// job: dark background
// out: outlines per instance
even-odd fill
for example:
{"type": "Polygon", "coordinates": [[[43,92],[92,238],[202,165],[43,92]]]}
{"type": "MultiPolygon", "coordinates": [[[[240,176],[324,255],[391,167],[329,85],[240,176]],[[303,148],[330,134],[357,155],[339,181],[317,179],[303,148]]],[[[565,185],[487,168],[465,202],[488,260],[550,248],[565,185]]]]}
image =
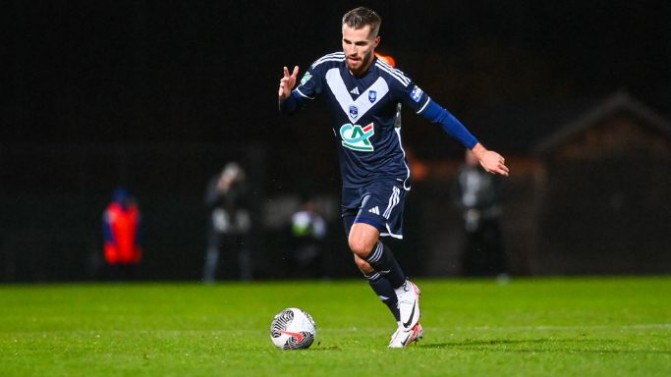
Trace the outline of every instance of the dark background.
{"type": "Polygon", "coordinates": [[[286,140],[287,129],[273,126],[285,122],[277,116],[275,94],[283,65],[306,66],[324,53],[340,49],[340,16],[356,4],[368,4],[383,16],[381,51],[395,55],[400,68],[452,111],[465,117],[484,104],[538,97],[560,99],[573,96],[604,95],[623,88],[654,107],[669,112],[671,51],[671,4],[662,0],[616,1],[408,1],[330,2],[300,1],[55,1],[3,1],[3,71],[6,75],[0,133],[1,141],[84,142],[255,140],[266,142],[286,140]]]}
{"type": "MultiPolygon", "coordinates": [[[[140,198],[149,218],[156,218],[149,232],[157,249],[175,251],[162,260],[147,260],[154,277],[195,277],[200,260],[205,216],[199,202],[206,181],[225,161],[236,159],[253,167],[258,199],[303,191],[337,193],[339,183],[334,145],[324,103],[318,102],[299,115],[288,118],[278,115],[276,93],[283,65],[305,67],[321,55],[340,49],[340,20],[343,13],[357,5],[369,5],[383,17],[380,51],[394,56],[402,69],[433,97],[461,119],[471,119],[483,107],[538,101],[561,103],[579,98],[599,98],[623,89],[666,116],[671,113],[671,3],[660,0],[622,1],[366,1],[362,2],[272,1],[17,1],[0,2],[2,53],[2,96],[0,116],[0,195],[4,250],[23,239],[15,235],[25,230],[35,257],[16,250],[29,265],[39,259],[44,266],[36,279],[50,279],[49,258],[42,258],[40,249],[59,256],[64,250],[87,249],[92,254],[98,253],[99,216],[115,184],[129,184],[140,198]],[[192,271],[170,275],[155,272],[190,263],[192,271]],[[193,217],[175,229],[165,217],[193,217]],[[191,255],[178,254],[177,250],[192,249],[191,255]],[[45,239],[35,241],[37,232],[45,239]]],[[[458,159],[462,148],[439,129],[408,113],[404,118],[404,141],[422,160],[458,159]]],[[[487,129],[478,129],[478,136],[490,146],[514,154],[526,153],[492,139],[487,129]]],[[[523,123],[505,122],[512,139],[528,132],[523,123]]],[[[63,272],[54,278],[82,277],[63,272]]],[[[16,260],[17,256],[5,255],[5,260],[16,260]]]]}

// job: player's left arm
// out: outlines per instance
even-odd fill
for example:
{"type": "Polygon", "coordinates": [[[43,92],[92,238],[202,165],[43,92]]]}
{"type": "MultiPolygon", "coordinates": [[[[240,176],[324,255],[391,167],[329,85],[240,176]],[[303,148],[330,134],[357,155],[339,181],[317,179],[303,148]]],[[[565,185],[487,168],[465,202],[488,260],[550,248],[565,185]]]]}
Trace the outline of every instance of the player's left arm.
{"type": "Polygon", "coordinates": [[[487,150],[483,145],[478,142],[471,150],[475,155],[478,159],[481,165],[487,172],[495,174],[499,174],[505,176],[509,176],[509,168],[505,164],[505,158],[495,151],[487,150]]]}
{"type": "Polygon", "coordinates": [[[505,158],[496,152],[486,149],[458,119],[431,99],[427,98],[425,104],[418,113],[431,122],[440,124],[447,133],[456,139],[467,148],[472,150],[483,168],[490,173],[508,176],[509,170],[505,163],[505,158]]]}

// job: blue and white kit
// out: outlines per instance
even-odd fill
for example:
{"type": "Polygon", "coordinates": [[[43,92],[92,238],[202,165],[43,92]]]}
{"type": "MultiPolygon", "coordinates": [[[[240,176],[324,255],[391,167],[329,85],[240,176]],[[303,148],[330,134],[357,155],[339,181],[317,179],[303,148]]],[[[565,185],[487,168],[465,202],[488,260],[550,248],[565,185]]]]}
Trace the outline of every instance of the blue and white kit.
{"type": "MultiPolygon", "coordinates": [[[[396,184],[403,192],[410,189],[410,172],[402,145],[400,130],[400,106],[409,107],[431,122],[440,124],[446,132],[455,138],[465,147],[471,149],[476,145],[477,139],[451,114],[435,102],[401,71],[376,58],[365,74],[358,76],[351,74],[347,66],[343,52],[335,52],[324,56],[314,62],[306,72],[287,100],[280,103],[280,110],[285,113],[292,113],[320,95],[325,95],[334,118],[333,131],[339,143],[339,158],[343,189],[343,217],[349,206],[360,206],[366,201],[366,190],[361,189],[374,182],[385,181],[396,184]],[[346,197],[357,192],[362,196],[356,200],[346,197]]],[[[370,212],[358,207],[360,216],[375,216],[377,211],[380,219],[367,221],[381,229],[382,235],[400,236],[401,229],[390,229],[389,218],[383,218],[381,214],[386,213],[391,217],[395,216],[382,208],[370,212]]],[[[386,198],[380,198],[380,202],[385,200],[392,202],[386,198]]],[[[398,194],[392,189],[386,191],[398,194]]],[[[402,202],[399,207],[402,216],[402,202]]]]}

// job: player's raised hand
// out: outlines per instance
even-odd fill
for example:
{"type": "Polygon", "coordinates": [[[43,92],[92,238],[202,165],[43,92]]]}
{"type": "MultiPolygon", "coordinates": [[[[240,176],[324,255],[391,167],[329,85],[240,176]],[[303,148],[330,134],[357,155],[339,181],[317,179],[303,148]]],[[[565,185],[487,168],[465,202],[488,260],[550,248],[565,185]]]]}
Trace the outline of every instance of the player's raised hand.
{"type": "Polygon", "coordinates": [[[290,75],[288,68],[285,66],[283,70],[284,75],[280,82],[279,88],[278,95],[279,100],[282,101],[286,100],[289,96],[296,83],[299,71],[299,67],[295,66],[292,73],[290,75]]]}
{"type": "Polygon", "coordinates": [[[499,174],[505,176],[509,176],[509,168],[505,164],[505,158],[498,153],[493,151],[488,150],[478,143],[473,149],[473,153],[475,154],[479,161],[482,167],[488,172],[494,174],[499,174]]]}

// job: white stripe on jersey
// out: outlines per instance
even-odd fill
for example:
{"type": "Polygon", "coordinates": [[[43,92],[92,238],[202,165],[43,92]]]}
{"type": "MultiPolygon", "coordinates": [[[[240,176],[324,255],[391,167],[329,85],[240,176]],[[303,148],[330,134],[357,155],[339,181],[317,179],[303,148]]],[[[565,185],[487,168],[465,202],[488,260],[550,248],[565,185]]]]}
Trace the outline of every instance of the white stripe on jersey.
{"type": "Polygon", "coordinates": [[[430,99],[427,95],[427,99],[425,103],[416,113],[419,114],[425,109],[430,102],[430,99]]]}
{"type": "MultiPolygon", "coordinates": [[[[408,77],[403,74],[403,72],[390,66],[389,64],[379,58],[376,62],[376,66],[382,70],[388,73],[403,85],[406,87],[412,82],[408,77]]],[[[423,106],[417,112],[418,115],[423,111],[430,102],[430,99],[427,95],[427,99],[423,106]]]]}
{"type": "Polygon", "coordinates": [[[378,59],[376,62],[376,66],[382,70],[388,73],[403,85],[407,87],[411,83],[410,79],[405,76],[402,72],[398,70],[393,68],[386,63],[378,59]]]}
{"type": "Polygon", "coordinates": [[[298,93],[300,95],[305,98],[307,98],[314,101],[315,97],[310,97],[306,95],[297,88],[293,90],[298,93]]]}
{"type": "Polygon", "coordinates": [[[386,60],[381,59],[377,58],[379,59],[375,62],[385,66],[390,68],[391,69],[395,68],[393,67],[388,63],[387,62],[386,60]]]}
{"type": "Polygon", "coordinates": [[[356,124],[356,120],[360,118],[376,104],[390,91],[386,81],[382,77],[378,77],[378,79],[358,97],[353,101],[340,74],[339,68],[332,68],[326,72],[325,76],[328,85],[338,102],[342,110],[353,124],[356,124]],[[369,93],[374,90],[377,93],[372,103],[369,97],[369,93]],[[356,106],[357,112],[353,115],[350,110],[351,106],[356,106]]]}
{"type": "MultiPolygon", "coordinates": [[[[375,63],[377,67],[384,71],[388,73],[398,81],[404,86],[408,86],[410,84],[411,80],[407,77],[399,70],[392,67],[387,63],[381,59],[377,59],[375,63]]],[[[313,69],[317,66],[325,62],[332,61],[341,62],[345,60],[345,56],[344,52],[335,52],[323,56],[314,62],[311,67],[313,69]]]]}
{"type": "Polygon", "coordinates": [[[344,61],[345,57],[344,52],[337,52],[329,54],[323,56],[314,62],[311,67],[313,69],[320,64],[321,64],[327,61],[344,61]]]}

